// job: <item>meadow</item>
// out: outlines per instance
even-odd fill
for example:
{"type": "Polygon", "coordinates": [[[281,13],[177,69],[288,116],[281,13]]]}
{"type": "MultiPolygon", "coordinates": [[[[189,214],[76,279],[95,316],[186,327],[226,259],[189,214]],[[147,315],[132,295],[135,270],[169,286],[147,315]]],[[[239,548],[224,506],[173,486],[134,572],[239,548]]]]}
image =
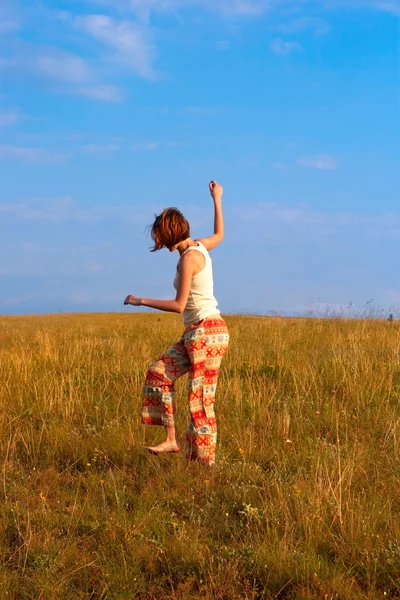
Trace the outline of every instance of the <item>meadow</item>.
{"type": "MultiPolygon", "coordinates": [[[[216,468],[186,462],[184,454],[157,457],[146,454],[144,444],[161,440],[162,430],[140,426],[140,396],[146,369],[182,332],[180,316],[150,313],[146,314],[82,314],[0,318],[0,446],[1,450],[0,499],[0,599],[25,600],[143,600],[240,599],[375,600],[400,596],[400,323],[383,320],[226,316],[231,336],[231,346],[222,364],[216,399],[219,434],[216,468]]],[[[188,421],[185,379],[177,382],[178,429],[183,435],[188,421]]]]}

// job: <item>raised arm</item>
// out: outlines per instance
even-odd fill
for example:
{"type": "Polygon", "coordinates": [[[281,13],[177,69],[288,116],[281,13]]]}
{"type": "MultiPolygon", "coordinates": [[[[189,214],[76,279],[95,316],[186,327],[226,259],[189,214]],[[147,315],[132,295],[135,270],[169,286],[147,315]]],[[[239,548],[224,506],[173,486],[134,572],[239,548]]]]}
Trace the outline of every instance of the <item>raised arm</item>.
{"type": "Polygon", "coordinates": [[[214,234],[205,238],[198,238],[198,240],[205,246],[207,250],[210,250],[217,246],[222,240],[224,236],[224,225],[222,209],[222,202],[223,188],[216,182],[213,179],[209,184],[210,193],[213,199],[214,205],[214,234]]]}

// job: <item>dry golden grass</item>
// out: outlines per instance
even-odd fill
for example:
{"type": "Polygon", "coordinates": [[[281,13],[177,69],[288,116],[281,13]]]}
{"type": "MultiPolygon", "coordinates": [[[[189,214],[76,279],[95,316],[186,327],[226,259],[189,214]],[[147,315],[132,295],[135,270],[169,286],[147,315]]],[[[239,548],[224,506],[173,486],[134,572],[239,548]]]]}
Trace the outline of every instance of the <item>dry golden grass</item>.
{"type": "MultiPolygon", "coordinates": [[[[142,452],[146,442],[160,439],[162,431],[140,426],[140,392],[148,365],[179,337],[182,329],[179,317],[159,314],[103,315],[0,317],[0,442],[2,463],[0,487],[0,599],[26,600],[51,599],[179,600],[200,599],[357,599],[400,598],[400,328],[397,322],[267,318],[241,316],[227,317],[232,343],[222,365],[216,405],[219,422],[218,464],[214,470],[185,461],[184,455],[153,457],[142,452]]],[[[179,430],[183,433],[188,419],[184,380],[178,382],[179,430]]]]}

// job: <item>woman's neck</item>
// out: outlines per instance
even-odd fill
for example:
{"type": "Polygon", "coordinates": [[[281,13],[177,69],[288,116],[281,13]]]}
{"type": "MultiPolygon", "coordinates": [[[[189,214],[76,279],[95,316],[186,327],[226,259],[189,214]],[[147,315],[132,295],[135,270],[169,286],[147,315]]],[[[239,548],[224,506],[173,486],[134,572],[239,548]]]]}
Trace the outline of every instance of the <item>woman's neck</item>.
{"type": "Polygon", "coordinates": [[[180,243],[177,247],[177,249],[180,255],[191,246],[197,245],[193,241],[190,237],[180,243]]]}

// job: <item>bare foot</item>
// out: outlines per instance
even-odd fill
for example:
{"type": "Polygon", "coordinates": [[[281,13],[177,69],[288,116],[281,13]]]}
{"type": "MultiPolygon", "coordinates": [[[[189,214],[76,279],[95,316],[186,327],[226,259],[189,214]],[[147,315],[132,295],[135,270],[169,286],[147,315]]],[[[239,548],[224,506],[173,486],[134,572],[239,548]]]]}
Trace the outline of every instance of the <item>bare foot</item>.
{"type": "Polygon", "coordinates": [[[171,442],[167,440],[153,447],[147,447],[146,449],[152,454],[156,455],[164,453],[177,453],[181,451],[181,449],[176,442],[171,442]]]}

